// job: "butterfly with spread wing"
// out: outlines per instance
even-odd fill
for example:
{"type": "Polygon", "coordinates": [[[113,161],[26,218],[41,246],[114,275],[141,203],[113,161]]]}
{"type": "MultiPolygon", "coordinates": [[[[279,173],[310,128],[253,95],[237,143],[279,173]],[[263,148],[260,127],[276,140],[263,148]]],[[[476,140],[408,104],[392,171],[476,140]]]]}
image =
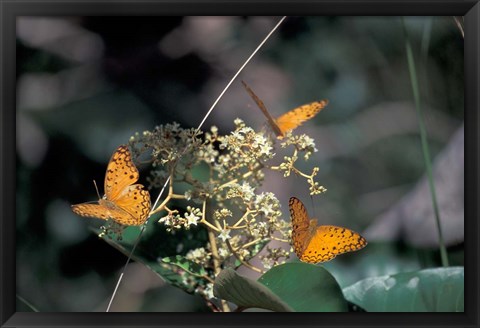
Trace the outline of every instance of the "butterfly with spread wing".
{"type": "Polygon", "coordinates": [[[135,226],[142,225],[148,217],[151,208],[150,195],[148,191],[144,190],[144,186],[140,184],[135,184],[139,178],[139,172],[132,160],[130,151],[126,145],[120,145],[111,158],[107,167],[104,184],[105,195],[98,200],[98,204],[84,203],[72,205],[72,211],[80,216],[97,218],[106,220],[111,219],[118,223],[128,226],[135,226]]]}
{"type": "Polygon", "coordinates": [[[308,214],[304,205],[298,198],[291,197],[289,201],[289,207],[292,223],[292,237],[293,247],[296,254],[301,261],[314,264],[316,263],[330,261],[338,255],[348,252],[356,251],[363,248],[367,245],[366,239],[356,232],[346,228],[329,225],[318,225],[317,219],[311,219],[308,214]]]}
{"type": "Polygon", "coordinates": [[[263,102],[243,80],[242,83],[248,93],[266,117],[268,122],[272,129],[279,139],[282,139],[286,133],[298,127],[306,121],[314,117],[320,111],[327,106],[329,100],[321,100],[306,104],[287,112],[276,119],[274,119],[265,106],[263,102]]]}

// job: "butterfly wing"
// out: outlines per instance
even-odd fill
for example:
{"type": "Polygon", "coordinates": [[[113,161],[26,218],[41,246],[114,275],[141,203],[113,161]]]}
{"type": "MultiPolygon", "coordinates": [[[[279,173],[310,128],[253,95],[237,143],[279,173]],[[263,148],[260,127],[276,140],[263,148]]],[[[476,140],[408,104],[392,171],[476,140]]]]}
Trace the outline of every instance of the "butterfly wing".
{"type": "Polygon", "coordinates": [[[289,201],[289,206],[292,222],[292,238],[294,250],[300,260],[309,263],[316,263],[328,261],[343,253],[359,250],[367,245],[366,239],[356,232],[346,228],[328,225],[317,226],[317,221],[309,218],[308,214],[305,207],[301,201],[295,197],[291,197],[289,201]]]}
{"type": "Polygon", "coordinates": [[[123,197],[127,187],[134,184],[139,178],[139,172],[132,160],[130,151],[126,145],[120,145],[112,156],[107,167],[105,178],[104,188],[106,196],[109,201],[116,202],[117,198],[123,197]]]}
{"type": "Polygon", "coordinates": [[[316,228],[313,236],[309,241],[300,258],[303,262],[314,263],[325,262],[330,260],[341,254],[358,250],[366,246],[368,242],[361,235],[351,230],[346,228],[328,225],[324,225],[316,228]]]}
{"type": "Polygon", "coordinates": [[[312,118],[329,103],[327,100],[321,100],[304,105],[296,108],[282,115],[275,120],[278,127],[279,127],[282,136],[287,132],[294,129],[298,127],[306,121],[312,118]]]}
{"type": "Polygon", "coordinates": [[[121,224],[126,225],[140,225],[135,223],[138,221],[128,212],[118,207],[114,204],[106,200],[100,200],[100,204],[83,203],[71,206],[73,212],[81,216],[102,219],[106,220],[111,219],[121,224]]]}
{"type": "MultiPolygon", "coordinates": [[[[112,209],[102,204],[97,204],[84,203],[80,204],[72,205],[72,211],[76,214],[86,217],[106,220],[114,218],[117,214],[114,208],[112,209]]],[[[126,213],[122,211],[121,214],[125,215],[126,213]]]]}
{"type": "Polygon", "coordinates": [[[72,205],[71,207],[73,212],[81,216],[86,217],[97,218],[106,220],[110,218],[108,214],[107,209],[106,207],[98,204],[83,203],[81,204],[72,205]]]}
{"type": "Polygon", "coordinates": [[[300,258],[304,251],[311,237],[309,228],[310,224],[308,214],[305,207],[301,201],[297,198],[291,197],[289,201],[289,207],[292,223],[292,235],[293,247],[296,254],[300,258]]]}
{"type": "Polygon", "coordinates": [[[267,120],[274,132],[277,136],[283,136],[283,134],[281,130],[277,124],[275,120],[270,114],[263,103],[260,99],[247,84],[243,81],[242,82],[242,83],[246,90],[265,116],[267,120]]]}
{"type": "Polygon", "coordinates": [[[105,192],[107,200],[120,211],[125,214],[112,219],[124,225],[140,225],[144,223],[147,218],[151,208],[150,196],[148,191],[144,190],[142,184],[134,184],[139,178],[139,173],[131,158],[131,154],[127,146],[121,145],[112,156],[107,168],[105,180],[105,192]]]}
{"type": "Polygon", "coordinates": [[[81,216],[105,219],[111,219],[123,225],[140,225],[145,222],[149,214],[151,207],[150,196],[148,191],[144,190],[142,184],[134,184],[139,178],[139,173],[132,160],[130,152],[127,146],[120,145],[112,156],[107,167],[105,179],[105,194],[104,198],[100,199],[98,204],[82,203],[83,204],[72,205],[73,212],[81,216]]]}
{"type": "Polygon", "coordinates": [[[125,212],[126,212],[130,215],[120,217],[115,220],[121,224],[126,225],[140,225],[144,223],[148,217],[151,208],[151,204],[149,192],[143,189],[143,185],[139,184],[135,184],[125,188],[121,196],[115,200],[115,205],[125,212]]]}

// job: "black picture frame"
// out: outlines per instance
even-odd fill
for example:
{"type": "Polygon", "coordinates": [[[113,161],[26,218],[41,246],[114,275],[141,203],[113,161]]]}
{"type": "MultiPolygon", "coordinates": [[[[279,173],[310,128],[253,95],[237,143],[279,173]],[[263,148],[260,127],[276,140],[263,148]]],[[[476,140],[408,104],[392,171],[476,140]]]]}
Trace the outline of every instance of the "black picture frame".
{"type": "Polygon", "coordinates": [[[478,218],[478,162],[480,154],[478,146],[479,134],[479,55],[480,5],[477,1],[439,0],[407,1],[292,1],[214,1],[210,0],[164,1],[66,1],[62,2],[42,1],[0,1],[1,40],[0,57],[2,71],[0,95],[1,102],[0,121],[1,142],[0,181],[1,192],[0,251],[1,266],[0,279],[0,327],[136,327],[221,326],[237,327],[248,326],[279,326],[283,327],[312,326],[332,327],[343,326],[373,327],[404,326],[421,327],[425,326],[446,327],[478,327],[479,322],[478,305],[479,286],[478,281],[479,250],[480,246],[478,218]],[[466,194],[465,263],[465,313],[410,313],[406,314],[372,313],[343,314],[339,313],[318,314],[312,313],[251,313],[222,315],[190,313],[17,313],[15,307],[16,270],[15,249],[15,139],[15,82],[16,78],[15,63],[15,19],[23,15],[120,15],[364,15],[414,15],[465,16],[465,148],[466,194]]]}

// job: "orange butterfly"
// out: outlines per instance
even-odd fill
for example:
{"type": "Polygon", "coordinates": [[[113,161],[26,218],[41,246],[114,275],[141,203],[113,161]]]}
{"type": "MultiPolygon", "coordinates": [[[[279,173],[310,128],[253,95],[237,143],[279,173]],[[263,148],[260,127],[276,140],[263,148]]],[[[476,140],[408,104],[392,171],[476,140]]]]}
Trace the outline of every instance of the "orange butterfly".
{"type": "Polygon", "coordinates": [[[120,145],[112,156],[107,167],[104,185],[105,195],[98,200],[98,204],[84,203],[71,205],[73,212],[81,216],[97,218],[106,220],[111,219],[123,225],[133,226],[142,225],[146,220],[150,212],[151,206],[149,191],[144,190],[142,184],[134,184],[139,178],[139,172],[132,160],[130,152],[126,145],[120,145]]]}
{"type": "Polygon", "coordinates": [[[246,83],[242,81],[243,85],[251,97],[255,102],[267,119],[274,132],[280,140],[284,137],[285,133],[298,127],[306,121],[312,118],[328,104],[328,100],[316,101],[296,108],[282,115],[275,120],[268,111],[263,103],[260,99],[246,83]]]}
{"type": "Polygon", "coordinates": [[[341,254],[361,249],[367,245],[367,241],[359,234],[346,228],[328,225],[324,225],[318,226],[317,219],[311,219],[308,215],[305,207],[301,201],[295,197],[291,197],[289,201],[289,207],[292,220],[292,235],[293,247],[297,256],[301,261],[314,264],[331,260],[341,254]]]}

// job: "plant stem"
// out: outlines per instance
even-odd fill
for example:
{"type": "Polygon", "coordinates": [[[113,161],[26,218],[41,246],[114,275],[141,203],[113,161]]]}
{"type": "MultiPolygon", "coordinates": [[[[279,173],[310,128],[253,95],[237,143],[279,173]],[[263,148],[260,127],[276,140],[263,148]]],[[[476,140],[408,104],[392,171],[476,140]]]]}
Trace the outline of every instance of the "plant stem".
{"type": "Polygon", "coordinates": [[[271,236],[272,240],[278,241],[286,243],[290,243],[291,242],[287,239],[284,239],[272,236],[272,238],[271,236]]]}
{"type": "Polygon", "coordinates": [[[405,20],[402,17],[402,22],[405,38],[405,44],[407,56],[409,70],[417,115],[419,124],[421,141],[428,182],[432,200],[432,204],[434,212],[439,240],[442,265],[445,267],[449,266],[448,258],[446,248],[444,242],[440,219],[440,215],[438,207],[432,167],[431,158],[428,145],[426,128],[424,120],[423,112],[421,107],[420,94],[413,53],[407,31],[405,20]]]}
{"type": "MultiPolygon", "coordinates": [[[[246,211],[240,219],[234,224],[230,227],[234,229],[239,227],[240,223],[242,223],[248,216],[249,215],[256,212],[255,210],[251,210],[248,208],[247,207],[246,211]]],[[[247,223],[248,225],[248,222],[247,223]]]]}
{"type": "Polygon", "coordinates": [[[233,248],[230,243],[229,240],[226,240],[226,242],[227,246],[234,255],[242,264],[243,265],[250,269],[259,273],[263,273],[264,272],[260,269],[252,265],[241,258],[238,254],[233,248]]]}
{"type": "MultiPolygon", "coordinates": [[[[212,252],[212,255],[214,271],[215,277],[219,274],[221,270],[219,257],[218,252],[217,243],[216,243],[214,231],[211,229],[207,229],[208,231],[208,237],[212,252]]],[[[230,309],[227,302],[226,301],[222,299],[221,302],[222,310],[225,312],[230,312],[230,309]]],[[[203,207],[202,211],[203,215],[202,221],[203,219],[211,225],[211,223],[206,219],[205,219],[206,215],[206,205],[207,201],[205,199],[203,203],[203,207]]]]}
{"type": "Polygon", "coordinates": [[[165,209],[166,205],[170,200],[171,199],[170,195],[167,195],[167,196],[161,204],[154,210],[149,214],[149,218],[153,215],[165,209]]]}
{"type": "Polygon", "coordinates": [[[235,251],[239,251],[238,250],[247,248],[260,242],[261,240],[262,242],[262,238],[258,238],[250,242],[244,244],[236,249],[235,251]]]}
{"type": "Polygon", "coordinates": [[[209,230],[214,230],[212,231],[220,232],[220,230],[216,227],[211,224],[211,223],[206,220],[207,219],[202,218],[202,220],[198,221],[202,224],[203,224],[209,228],[209,230]]]}
{"type": "Polygon", "coordinates": [[[216,191],[222,190],[224,188],[232,184],[236,183],[240,180],[244,180],[259,170],[263,168],[263,166],[262,165],[258,165],[251,170],[243,174],[240,178],[236,178],[216,188],[216,191]]]}

